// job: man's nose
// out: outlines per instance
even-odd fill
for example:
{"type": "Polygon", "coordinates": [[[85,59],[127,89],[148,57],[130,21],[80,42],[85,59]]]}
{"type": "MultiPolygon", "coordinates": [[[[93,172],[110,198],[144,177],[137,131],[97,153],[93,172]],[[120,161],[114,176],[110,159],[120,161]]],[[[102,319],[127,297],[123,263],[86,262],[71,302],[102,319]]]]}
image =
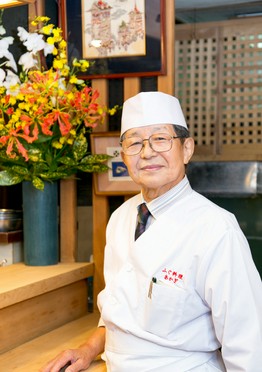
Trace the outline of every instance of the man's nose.
{"type": "Polygon", "coordinates": [[[142,150],[141,151],[141,155],[145,157],[147,156],[151,156],[153,155],[151,154],[155,152],[151,146],[149,140],[150,139],[144,139],[143,142],[142,150]]]}

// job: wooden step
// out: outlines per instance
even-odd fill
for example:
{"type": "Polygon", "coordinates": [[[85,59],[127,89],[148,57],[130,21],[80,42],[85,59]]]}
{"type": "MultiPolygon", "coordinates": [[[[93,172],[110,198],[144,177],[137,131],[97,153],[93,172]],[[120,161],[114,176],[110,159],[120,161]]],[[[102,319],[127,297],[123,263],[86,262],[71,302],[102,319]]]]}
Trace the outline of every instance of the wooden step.
{"type": "MultiPolygon", "coordinates": [[[[50,360],[63,350],[70,348],[76,348],[86,340],[96,327],[98,322],[99,316],[98,312],[90,313],[80,318],[32,340],[3,354],[0,357],[0,363],[1,369],[5,372],[36,372],[50,360]]],[[[106,372],[106,366],[99,356],[86,371],[99,372],[106,372]]]]}
{"type": "Polygon", "coordinates": [[[93,276],[93,272],[94,268],[92,263],[60,263],[56,265],[41,267],[27,266],[22,263],[20,263],[0,268],[0,354],[9,350],[86,314],[88,307],[88,291],[87,278],[93,276]]]}

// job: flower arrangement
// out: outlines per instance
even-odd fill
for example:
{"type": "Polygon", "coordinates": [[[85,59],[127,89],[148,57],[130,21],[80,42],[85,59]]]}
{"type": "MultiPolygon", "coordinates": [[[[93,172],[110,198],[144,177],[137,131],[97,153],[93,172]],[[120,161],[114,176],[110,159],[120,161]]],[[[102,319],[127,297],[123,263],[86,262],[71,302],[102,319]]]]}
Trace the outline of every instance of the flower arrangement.
{"type": "Polygon", "coordinates": [[[32,24],[35,28],[34,32],[29,33],[23,27],[18,27],[18,36],[23,45],[27,50],[18,60],[19,70],[13,56],[9,51],[9,47],[14,41],[14,37],[4,36],[6,32],[2,24],[2,16],[0,22],[0,169],[0,185],[12,185],[26,180],[31,181],[36,188],[42,190],[44,186],[44,181],[53,181],[69,177],[78,171],[89,172],[102,172],[108,169],[106,163],[108,155],[93,155],[88,152],[88,142],[86,136],[98,123],[102,123],[106,113],[114,114],[115,108],[108,110],[97,103],[99,93],[91,88],[85,81],[78,78],[76,73],[86,71],[89,67],[89,61],[73,59],[71,68],[67,60],[66,43],[62,36],[62,30],[49,23],[49,17],[36,17],[32,24]],[[46,58],[49,54],[53,60],[50,69],[46,65],[46,58]]]}

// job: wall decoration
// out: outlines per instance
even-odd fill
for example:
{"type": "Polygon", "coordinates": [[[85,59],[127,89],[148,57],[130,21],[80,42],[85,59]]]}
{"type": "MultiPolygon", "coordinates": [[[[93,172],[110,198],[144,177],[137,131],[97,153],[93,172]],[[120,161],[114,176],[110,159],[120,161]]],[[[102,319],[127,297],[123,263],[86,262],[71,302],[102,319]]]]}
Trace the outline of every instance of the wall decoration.
{"type": "Polygon", "coordinates": [[[98,174],[94,174],[94,185],[96,194],[101,195],[122,195],[135,194],[140,191],[140,187],[136,184],[133,181],[129,175],[126,167],[122,160],[120,153],[121,151],[121,147],[119,143],[120,133],[118,132],[103,132],[99,133],[93,133],[90,135],[91,139],[91,147],[92,153],[98,154],[105,153],[113,157],[108,161],[109,171],[105,173],[98,174]]]}
{"type": "Polygon", "coordinates": [[[69,60],[75,57],[89,60],[91,64],[88,74],[81,76],[85,78],[114,78],[130,76],[149,76],[164,75],[166,67],[165,54],[165,0],[138,0],[134,1],[122,0],[93,0],[89,1],[85,0],[61,0],[61,25],[65,33],[65,37],[68,42],[68,54],[69,60]]]}

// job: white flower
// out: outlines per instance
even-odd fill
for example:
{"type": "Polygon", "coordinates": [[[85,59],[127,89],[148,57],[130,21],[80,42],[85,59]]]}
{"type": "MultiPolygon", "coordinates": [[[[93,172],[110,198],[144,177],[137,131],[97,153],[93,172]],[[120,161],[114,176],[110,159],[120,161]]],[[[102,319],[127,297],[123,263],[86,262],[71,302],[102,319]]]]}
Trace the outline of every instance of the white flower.
{"type": "Polygon", "coordinates": [[[20,83],[19,77],[10,70],[7,70],[7,74],[5,80],[2,84],[6,89],[7,90],[6,93],[9,94],[16,95],[18,93],[11,89],[13,87],[17,84],[21,84],[20,83]]]}
{"type": "Polygon", "coordinates": [[[28,36],[29,33],[22,27],[18,26],[20,27],[17,27],[18,32],[17,34],[20,39],[22,42],[27,40],[28,36]]]}
{"type": "Polygon", "coordinates": [[[6,75],[4,70],[0,68],[0,86],[3,86],[3,83],[6,75]]]}
{"type": "Polygon", "coordinates": [[[79,85],[84,83],[85,81],[81,79],[78,79],[76,84],[80,84],[79,85]]]}
{"type": "Polygon", "coordinates": [[[5,37],[0,40],[0,57],[1,55],[1,54],[5,52],[7,50],[8,50],[9,47],[12,43],[13,45],[14,38],[10,36],[6,37],[5,37]]]}
{"type": "Polygon", "coordinates": [[[0,26],[0,35],[4,35],[6,32],[5,28],[1,25],[0,26]]]}
{"type": "Polygon", "coordinates": [[[57,103],[57,101],[56,97],[52,96],[50,97],[53,107],[56,107],[57,103]]]}
{"type": "Polygon", "coordinates": [[[52,54],[54,47],[55,46],[47,43],[45,43],[44,51],[44,55],[47,56],[48,54],[52,54]]]}
{"type": "Polygon", "coordinates": [[[65,78],[61,77],[58,79],[58,83],[59,89],[60,89],[65,91],[66,89],[66,85],[65,78]]]}
{"type": "Polygon", "coordinates": [[[37,65],[38,61],[37,57],[31,52],[25,52],[20,58],[18,62],[19,65],[22,65],[24,71],[28,71],[31,68],[37,65]]]}
{"type": "Polygon", "coordinates": [[[40,35],[36,33],[29,33],[22,27],[18,27],[18,35],[24,46],[26,46],[27,50],[32,52],[36,54],[39,51],[44,49],[46,45],[45,41],[43,39],[43,35],[40,35]]]}
{"type": "Polygon", "coordinates": [[[6,62],[6,66],[10,67],[15,71],[17,72],[17,66],[13,56],[9,51],[7,54],[6,52],[6,58],[9,60],[6,62]]]}
{"type": "Polygon", "coordinates": [[[12,68],[16,71],[17,71],[17,67],[13,56],[9,51],[8,49],[11,44],[13,44],[14,37],[5,37],[0,40],[0,59],[2,58],[6,58],[7,60],[6,64],[7,66],[12,68]]]}

